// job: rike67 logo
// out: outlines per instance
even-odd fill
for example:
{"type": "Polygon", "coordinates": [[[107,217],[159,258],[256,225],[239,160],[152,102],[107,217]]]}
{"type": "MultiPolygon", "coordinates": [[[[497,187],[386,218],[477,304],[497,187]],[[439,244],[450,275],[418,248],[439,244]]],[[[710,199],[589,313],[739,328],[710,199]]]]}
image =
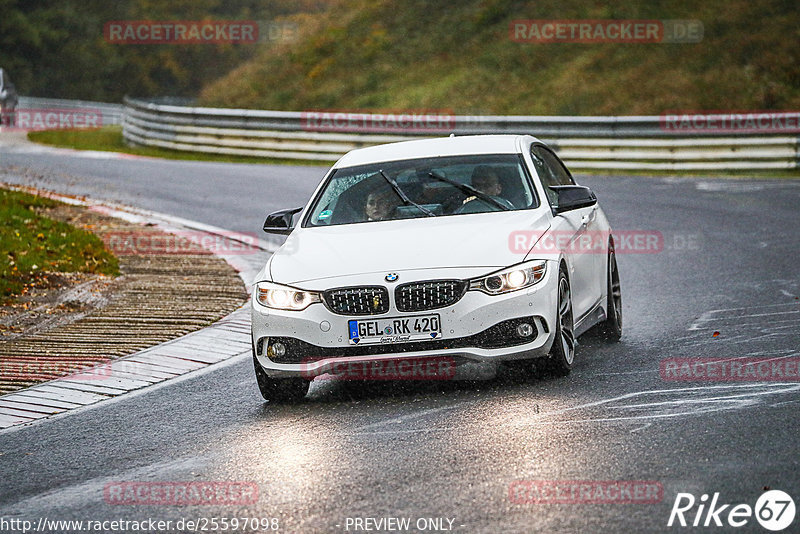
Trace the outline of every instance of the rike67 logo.
{"type": "Polygon", "coordinates": [[[770,531],[782,531],[793,523],[796,511],[795,504],[791,496],[781,490],[768,490],[760,496],[753,507],[747,504],[740,504],[734,505],[720,502],[720,493],[714,493],[710,501],[708,494],[704,494],[698,499],[690,493],[678,493],[670,514],[667,526],[716,527],[738,528],[749,524],[754,515],[761,527],[770,531]]]}

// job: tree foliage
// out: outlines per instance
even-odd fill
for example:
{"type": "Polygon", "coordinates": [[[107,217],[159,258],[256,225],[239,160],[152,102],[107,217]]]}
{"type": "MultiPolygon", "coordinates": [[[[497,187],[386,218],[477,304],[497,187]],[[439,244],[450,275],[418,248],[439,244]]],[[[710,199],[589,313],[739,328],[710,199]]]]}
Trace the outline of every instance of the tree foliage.
{"type": "Polygon", "coordinates": [[[326,7],[326,0],[309,0],[290,4],[275,0],[114,0],[0,0],[0,67],[7,69],[21,95],[112,101],[120,101],[123,95],[193,97],[209,82],[221,77],[251,57],[268,44],[163,44],[133,45],[111,44],[105,41],[103,31],[106,22],[125,20],[183,21],[194,20],[246,20],[267,21],[301,12],[318,12],[326,7]]]}

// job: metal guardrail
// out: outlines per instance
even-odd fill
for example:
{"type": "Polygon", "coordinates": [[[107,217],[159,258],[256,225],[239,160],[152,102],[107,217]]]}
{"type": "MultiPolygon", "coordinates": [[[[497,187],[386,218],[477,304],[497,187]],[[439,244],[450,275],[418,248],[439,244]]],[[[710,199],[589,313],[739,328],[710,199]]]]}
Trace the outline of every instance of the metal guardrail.
{"type": "MultiPolygon", "coordinates": [[[[550,143],[570,167],[577,170],[711,170],[792,169],[800,167],[800,139],[796,133],[757,132],[753,133],[735,133],[675,132],[664,127],[664,116],[602,117],[472,116],[449,116],[447,127],[435,133],[428,130],[400,129],[396,126],[356,131],[318,131],[317,126],[309,127],[309,113],[196,107],[166,105],[126,98],[124,102],[123,135],[128,143],[176,150],[233,155],[308,160],[333,161],[349,150],[370,145],[453,133],[457,135],[499,133],[531,134],[550,143]]],[[[798,123],[800,113],[792,114],[794,124],[798,123]]],[[[358,114],[362,117],[381,117],[358,114]]]]}
{"type": "Polygon", "coordinates": [[[18,110],[22,109],[29,110],[90,110],[102,112],[102,125],[118,125],[122,123],[124,111],[124,105],[86,101],[20,96],[17,106],[18,110]]]}

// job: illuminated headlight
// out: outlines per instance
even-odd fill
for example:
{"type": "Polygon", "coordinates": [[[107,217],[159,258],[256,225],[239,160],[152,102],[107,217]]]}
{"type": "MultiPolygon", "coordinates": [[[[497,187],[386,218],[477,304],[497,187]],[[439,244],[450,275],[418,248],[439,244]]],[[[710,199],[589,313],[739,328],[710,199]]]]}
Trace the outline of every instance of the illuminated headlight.
{"type": "Polygon", "coordinates": [[[258,282],[256,285],[256,297],[259,303],[267,307],[276,309],[297,311],[302,310],[314,303],[321,302],[321,298],[319,293],[300,290],[298,289],[269,282],[258,282]]]}
{"type": "Polygon", "coordinates": [[[471,280],[469,289],[481,291],[488,294],[495,295],[509,292],[533,286],[544,278],[546,271],[546,261],[542,260],[528,262],[511,267],[482,278],[471,280]]]}

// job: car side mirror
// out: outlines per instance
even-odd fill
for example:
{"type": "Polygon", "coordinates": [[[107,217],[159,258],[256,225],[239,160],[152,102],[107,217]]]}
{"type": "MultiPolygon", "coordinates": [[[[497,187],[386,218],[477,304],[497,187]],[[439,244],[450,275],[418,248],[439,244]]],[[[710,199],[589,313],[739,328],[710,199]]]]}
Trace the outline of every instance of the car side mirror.
{"type": "Polygon", "coordinates": [[[554,208],[554,212],[557,214],[569,211],[594,205],[598,202],[594,193],[587,187],[575,185],[565,185],[563,186],[552,186],[551,189],[557,193],[557,204],[554,208]]]}
{"type": "Polygon", "coordinates": [[[294,228],[292,224],[292,220],[294,215],[302,211],[304,207],[297,207],[299,208],[288,209],[277,211],[270,214],[267,217],[262,230],[267,233],[286,235],[290,234],[294,228]]]}

